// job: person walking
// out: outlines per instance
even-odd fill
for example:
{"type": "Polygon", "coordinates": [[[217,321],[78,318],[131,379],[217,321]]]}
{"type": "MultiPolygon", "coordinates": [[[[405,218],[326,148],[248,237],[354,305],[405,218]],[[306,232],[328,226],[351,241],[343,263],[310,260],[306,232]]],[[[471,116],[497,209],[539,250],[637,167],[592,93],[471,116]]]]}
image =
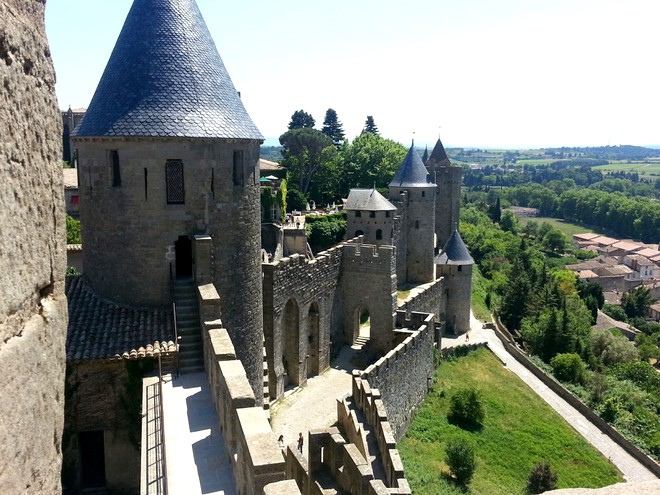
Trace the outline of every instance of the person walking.
{"type": "Polygon", "coordinates": [[[301,453],[303,452],[303,448],[304,440],[302,432],[301,433],[300,431],[299,436],[297,443],[297,447],[300,453],[301,453]]]}

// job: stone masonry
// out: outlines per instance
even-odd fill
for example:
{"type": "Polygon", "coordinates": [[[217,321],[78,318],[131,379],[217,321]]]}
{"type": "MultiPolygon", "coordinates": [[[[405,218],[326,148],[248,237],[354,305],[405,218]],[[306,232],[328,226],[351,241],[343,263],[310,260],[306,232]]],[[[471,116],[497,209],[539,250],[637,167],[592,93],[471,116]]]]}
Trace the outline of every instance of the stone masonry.
{"type": "Polygon", "coordinates": [[[55,77],[45,33],[44,18],[45,1],[33,0],[1,0],[0,5],[0,138],[0,228],[2,235],[0,255],[0,367],[3,373],[0,408],[0,494],[60,494],[61,444],[64,404],[65,341],[67,309],[64,291],[65,251],[61,161],[61,123],[54,90],[55,77]]]}

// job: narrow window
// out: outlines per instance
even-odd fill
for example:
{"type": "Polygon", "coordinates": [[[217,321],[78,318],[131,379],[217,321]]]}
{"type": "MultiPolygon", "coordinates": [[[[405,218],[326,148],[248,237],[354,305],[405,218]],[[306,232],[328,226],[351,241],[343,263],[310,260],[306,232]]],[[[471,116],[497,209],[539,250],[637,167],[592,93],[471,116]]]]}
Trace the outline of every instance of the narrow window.
{"type": "Polygon", "coordinates": [[[184,183],[183,164],[181,160],[167,160],[166,165],[166,190],[167,204],[185,204],[184,183]]]}
{"type": "Polygon", "coordinates": [[[381,228],[376,231],[376,239],[378,240],[382,240],[383,236],[381,228]]]}
{"type": "Polygon", "coordinates": [[[120,168],[118,152],[117,150],[110,151],[110,155],[112,171],[112,187],[121,187],[121,181],[120,168]]]}
{"type": "Polygon", "coordinates": [[[423,198],[424,196],[425,198],[425,191],[420,192],[423,194],[421,194],[423,198]]]}
{"type": "Polygon", "coordinates": [[[369,217],[371,218],[375,218],[376,216],[376,212],[374,211],[370,211],[369,213],[369,217]]]}
{"type": "Polygon", "coordinates": [[[418,229],[419,229],[419,222],[417,219],[415,222],[415,228],[418,229]]]}
{"type": "Polygon", "coordinates": [[[148,200],[148,173],[147,168],[144,168],[144,191],[145,201],[148,200]]]}
{"type": "Polygon", "coordinates": [[[386,211],[385,214],[386,218],[389,218],[390,216],[390,211],[386,211]]]}
{"type": "Polygon", "coordinates": [[[461,272],[462,270],[462,265],[458,265],[458,271],[461,272]]]}
{"type": "Polygon", "coordinates": [[[361,218],[361,211],[355,211],[355,217],[357,218],[361,218]]]}
{"type": "Polygon", "coordinates": [[[211,195],[213,199],[215,199],[214,184],[214,168],[211,168],[211,195]]]}
{"type": "Polygon", "coordinates": [[[243,150],[236,150],[233,154],[233,182],[235,186],[243,186],[244,184],[243,154],[243,150]]]}
{"type": "Polygon", "coordinates": [[[79,196],[77,195],[72,195],[70,199],[71,206],[72,205],[78,205],[79,203],[79,196]]]}
{"type": "Polygon", "coordinates": [[[393,239],[393,229],[391,229],[390,236],[391,239],[393,239]]]}

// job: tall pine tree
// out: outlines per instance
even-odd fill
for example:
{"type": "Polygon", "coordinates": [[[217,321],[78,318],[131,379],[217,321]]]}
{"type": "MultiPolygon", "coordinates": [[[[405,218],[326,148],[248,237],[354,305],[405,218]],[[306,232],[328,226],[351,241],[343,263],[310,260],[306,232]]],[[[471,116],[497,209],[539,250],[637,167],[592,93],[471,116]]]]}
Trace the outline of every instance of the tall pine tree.
{"type": "Polygon", "coordinates": [[[379,131],[374,121],[373,116],[368,115],[364,127],[363,132],[371,133],[372,134],[379,135],[379,131]]]}
{"type": "Polygon", "coordinates": [[[331,138],[336,146],[338,146],[342,144],[345,138],[342,123],[338,119],[336,111],[331,108],[326,111],[325,118],[323,124],[322,132],[331,138]]]}
{"type": "Polygon", "coordinates": [[[288,125],[288,129],[290,130],[302,128],[313,128],[315,124],[315,120],[312,115],[302,110],[296,110],[292,115],[290,123],[288,125]]]}

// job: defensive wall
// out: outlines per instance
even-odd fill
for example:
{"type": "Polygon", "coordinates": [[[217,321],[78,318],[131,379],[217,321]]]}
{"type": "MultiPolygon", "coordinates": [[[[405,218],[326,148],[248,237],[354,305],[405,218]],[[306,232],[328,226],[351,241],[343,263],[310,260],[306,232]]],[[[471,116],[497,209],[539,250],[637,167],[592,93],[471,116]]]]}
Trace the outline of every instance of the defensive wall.
{"type": "Polygon", "coordinates": [[[660,465],[639,449],[576,397],[551,377],[539,368],[517,347],[512,335],[501,322],[496,316],[493,329],[507,351],[519,362],[554,392],[576,409],[605,434],[618,444],[635,459],[660,478],[660,465]]]}
{"type": "Polygon", "coordinates": [[[264,334],[266,347],[269,378],[269,394],[272,399],[282,395],[287,381],[297,385],[303,385],[309,375],[317,375],[329,366],[331,349],[333,343],[342,344],[337,324],[339,307],[337,292],[342,252],[339,246],[318,254],[314,260],[307,260],[303,255],[295,254],[273,263],[262,263],[263,280],[264,334]]]}
{"type": "Polygon", "coordinates": [[[370,388],[379,390],[393,431],[394,437],[397,442],[403,437],[416,411],[426,396],[434,370],[434,323],[432,314],[397,311],[397,326],[418,329],[413,331],[398,330],[397,333],[408,334],[402,342],[362,373],[361,379],[368,382],[370,388]]]}

